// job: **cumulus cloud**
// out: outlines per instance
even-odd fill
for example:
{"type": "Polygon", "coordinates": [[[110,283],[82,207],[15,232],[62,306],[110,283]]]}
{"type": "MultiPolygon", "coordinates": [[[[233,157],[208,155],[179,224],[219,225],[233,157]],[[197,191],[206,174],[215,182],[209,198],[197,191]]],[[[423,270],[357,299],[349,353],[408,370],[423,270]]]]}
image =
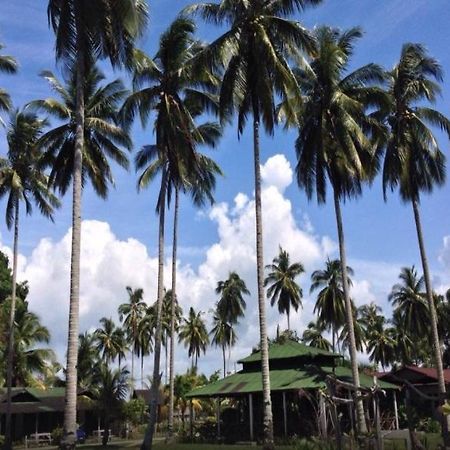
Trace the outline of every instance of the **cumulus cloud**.
{"type": "MultiPolygon", "coordinates": [[[[230,271],[237,271],[246,282],[251,294],[247,299],[246,319],[237,328],[239,343],[233,351],[231,362],[244,356],[257,344],[259,335],[256,278],[255,227],[254,198],[247,193],[238,193],[232,203],[221,203],[214,206],[206,216],[217,228],[217,239],[199,253],[206,255],[196,268],[190,264],[189,256],[195,249],[180,253],[178,264],[178,293],[180,302],[185,312],[191,306],[203,311],[210,321],[210,312],[217,300],[215,289],[218,280],[225,279],[230,271]]],[[[117,318],[117,306],[127,300],[126,285],[144,288],[146,301],[151,304],[156,298],[157,256],[149,254],[144,244],[133,238],[122,240],[116,236],[108,223],[96,221],[83,221],[82,228],[80,314],[80,330],[95,329],[101,316],[117,318]]],[[[284,155],[275,155],[262,166],[263,186],[262,190],[265,264],[278,254],[279,244],[289,252],[292,261],[301,261],[307,272],[298,279],[304,290],[303,309],[291,315],[291,326],[301,334],[305,326],[313,317],[314,299],[308,295],[309,277],[312,270],[322,267],[327,256],[336,257],[336,244],[331,237],[317,235],[309,219],[301,211],[298,219],[294,214],[291,202],[283,193],[293,180],[293,170],[284,155]]],[[[62,360],[65,353],[67,329],[71,230],[60,241],[47,237],[41,240],[28,257],[21,256],[19,278],[28,280],[30,285],[29,299],[31,308],[39,314],[52,333],[52,343],[62,360]]],[[[356,260],[350,262],[356,272],[352,294],[358,304],[384,298],[386,286],[392,286],[399,268],[356,260]]],[[[211,372],[221,367],[220,351],[208,350],[207,356],[200,358],[201,370],[211,372]]],[[[267,303],[269,335],[274,335],[278,324],[283,330],[286,326],[286,319],[267,303]]],[[[178,348],[177,370],[183,370],[188,364],[184,349],[178,348]]],[[[165,261],[165,285],[170,286],[170,258],[165,261]]]]}

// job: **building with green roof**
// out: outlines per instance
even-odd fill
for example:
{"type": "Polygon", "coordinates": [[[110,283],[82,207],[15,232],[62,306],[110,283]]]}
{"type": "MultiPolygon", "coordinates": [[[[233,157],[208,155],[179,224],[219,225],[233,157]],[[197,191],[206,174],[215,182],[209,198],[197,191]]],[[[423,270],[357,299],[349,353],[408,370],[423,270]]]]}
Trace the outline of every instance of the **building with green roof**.
{"type": "MultiPolygon", "coordinates": [[[[349,391],[342,387],[351,385],[352,381],[351,368],[345,367],[342,356],[332,353],[291,340],[281,343],[271,343],[269,348],[270,382],[274,415],[274,430],[276,435],[307,435],[317,433],[318,419],[318,411],[323,408],[323,403],[327,389],[327,385],[331,382],[337,383],[339,395],[348,399],[349,391]]],[[[242,370],[215,382],[197,388],[188,393],[188,398],[215,398],[219,409],[221,400],[228,398],[242,414],[239,419],[240,423],[236,425],[240,431],[240,436],[252,441],[258,436],[262,426],[262,392],[261,355],[259,351],[254,351],[251,355],[238,361],[242,366],[242,370]]],[[[361,372],[360,377],[361,389],[368,391],[374,387],[374,377],[361,372]]],[[[376,379],[377,384],[382,390],[395,392],[398,386],[376,379]]],[[[344,417],[349,415],[348,407],[341,407],[344,417]]],[[[221,420],[218,420],[218,427],[220,432],[221,420]]]]}

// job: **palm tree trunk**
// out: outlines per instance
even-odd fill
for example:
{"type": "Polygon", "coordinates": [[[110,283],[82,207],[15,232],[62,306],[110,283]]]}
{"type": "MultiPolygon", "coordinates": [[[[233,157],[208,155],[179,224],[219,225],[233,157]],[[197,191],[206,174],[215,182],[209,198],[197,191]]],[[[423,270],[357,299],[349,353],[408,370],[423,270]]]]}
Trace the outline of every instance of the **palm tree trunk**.
{"type": "Polygon", "coordinates": [[[145,388],[144,387],[144,354],[145,353],[141,352],[141,389],[145,388]]]}
{"type": "Polygon", "coordinates": [[[226,375],[226,356],[225,345],[222,345],[223,361],[223,376],[225,379],[226,375]]]}
{"type": "Polygon", "coordinates": [[[254,107],[254,120],[253,124],[254,138],[254,162],[255,184],[255,205],[256,227],[256,240],[257,274],[258,300],[259,314],[260,336],[262,377],[263,397],[263,433],[264,439],[263,450],[271,450],[274,448],[273,431],[273,422],[270,383],[269,361],[266,316],[266,309],[264,289],[264,271],[263,248],[262,214],[261,195],[261,180],[260,157],[259,126],[259,114],[254,107]]]}
{"type": "MultiPolygon", "coordinates": [[[[358,368],[356,344],[355,339],[352,308],[349,291],[347,267],[342,217],[340,205],[339,197],[336,191],[334,191],[334,202],[337,225],[341,266],[343,282],[343,288],[346,308],[346,319],[348,328],[349,340],[349,348],[352,370],[353,382],[357,389],[360,389],[360,384],[358,368]]],[[[356,403],[356,412],[358,428],[358,431],[363,434],[367,433],[367,429],[364,412],[364,408],[362,400],[358,400],[356,403]]],[[[360,391],[356,391],[356,395],[359,395],[360,391]]]]}
{"type": "Polygon", "coordinates": [[[12,420],[11,406],[12,402],[12,383],[13,371],[14,349],[14,327],[16,303],[17,268],[18,250],[19,215],[19,202],[16,197],[14,211],[15,215],[14,220],[13,254],[13,263],[12,288],[10,310],[8,328],[8,342],[7,365],[7,402],[5,426],[5,439],[4,446],[5,450],[9,450],[12,449],[12,432],[11,428],[12,420]]]}
{"type": "Polygon", "coordinates": [[[134,344],[133,342],[131,353],[131,389],[133,392],[134,388],[134,352],[134,344]]]}
{"type": "Polygon", "coordinates": [[[288,332],[290,332],[290,314],[288,310],[287,314],[287,318],[288,332]]]}
{"type": "Polygon", "coordinates": [[[173,440],[174,426],[174,371],[175,337],[175,320],[176,282],[176,278],[177,272],[176,268],[177,252],[177,238],[178,222],[179,200],[179,192],[176,187],[175,192],[174,219],[173,226],[173,236],[172,259],[172,284],[171,289],[172,293],[171,304],[170,339],[170,355],[169,404],[168,436],[169,441],[173,440]]]}
{"type": "MultiPolygon", "coordinates": [[[[437,317],[435,305],[433,297],[433,292],[424,242],[418,201],[413,199],[412,203],[420,252],[422,262],[427,298],[429,306],[431,322],[432,339],[434,352],[434,356],[438,379],[439,397],[439,403],[442,404],[446,401],[446,391],[443,368],[442,355],[439,343],[439,338],[437,322],[437,317]]],[[[450,448],[450,436],[447,418],[443,415],[442,422],[442,435],[445,446],[450,448]]]]}
{"type": "Polygon", "coordinates": [[[157,416],[158,399],[159,395],[160,377],[161,343],[162,333],[162,304],[164,292],[164,242],[165,210],[166,184],[167,174],[165,170],[162,175],[160,201],[159,219],[158,260],[158,274],[157,297],[157,309],[154,354],[154,364],[151,391],[151,396],[149,412],[149,424],[146,430],[143,442],[141,446],[141,450],[152,450],[153,438],[157,416]]]}
{"type": "MultiPolygon", "coordinates": [[[[73,185],[72,226],[71,259],[70,292],[67,359],[66,370],[66,383],[63,437],[60,446],[63,450],[75,448],[76,442],[77,391],[77,371],[78,349],[79,319],[80,266],[81,230],[81,206],[82,184],[82,153],[84,142],[84,124],[85,118],[84,89],[85,67],[85,57],[83,49],[83,41],[84,37],[81,32],[77,32],[76,91],[76,132],[74,150],[73,185]]],[[[76,10],[77,24],[77,29],[82,29],[78,22],[81,20],[80,15],[76,10]]]]}

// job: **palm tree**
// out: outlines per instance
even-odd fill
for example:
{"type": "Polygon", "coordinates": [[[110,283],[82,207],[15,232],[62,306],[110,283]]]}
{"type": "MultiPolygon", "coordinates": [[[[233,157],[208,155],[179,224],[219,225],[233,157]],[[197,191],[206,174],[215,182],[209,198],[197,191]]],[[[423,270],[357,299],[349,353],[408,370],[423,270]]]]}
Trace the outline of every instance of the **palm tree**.
{"type": "MultiPolygon", "coordinates": [[[[4,55],[0,55],[0,72],[2,73],[13,74],[17,72],[18,66],[16,60],[11,56],[4,55]]],[[[9,94],[5,90],[0,88],[0,111],[9,111],[11,107],[11,100],[9,94]]],[[[0,51],[5,47],[0,43],[0,51]]],[[[3,121],[0,117],[0,124],[3,124],[3,121]]]]}
{"type": "MultiPolygon", "coordinates": [[[[327,258],[325,269],[314,271],[311,276],[312,285],[311,283],[310,293],[320,289],[317,298],[314,309],[314,313],[317,313],[319,323],[331,331],[332,335],[332,351],[336,351],[335,345],[339,329],[343,327],[345,323],[345,298],[343,289],[341,263],[340,260],[331,260],[327,258]]],[[[347,271],[348,285],[351,286],[352,282],[350,278],[353,274],[353,269],[347,265],[347,271]]]]}
{"type": "Polygon", "coordinates": [[[179,335],[179,342],[183,342],[184,346],[188,349],[188,356],[192,358],[192,369],[197,369],[197,362],[202,352],[206,353],[206,348],[209,343],[209,339],[205,324],[202,318],[203,311],[195,312],[194,307],[190,307],[188,317],[183,319],[184,323],[180,326],[179,335]]]}
{"type": "Polygon", "coordinates": [[[310,322],[307,327],[303,333],[302,337],[302,341],[307,344],[321,349],[327,351],[331,351],[332,347],[330,343],[323,335],[326,328],[323,323],[319,319],[315,322],[310,322]]]}
{"type": "Polygon", "coordinates": [[[207,64],[222,63],[225,67],[220,96],[220,108],[222,118],[226,118],[236,110],[238,114],[238,135],[242,134],[249,113],[253,117],[256,235],[257,277],[262,367],[264,418],[264,445],[266,449],[273,448],[273,424],[271,403],[264,287],[264,264],[263,255],[260,153],[260,120],[268,133],[272,135],[276,123],[275,98],[279,96],[286,98],[297,87],[297,83],[288,63],[288,59],[294,52],[298,57],[298,48],[311,54],[314,49],[314,42],[308,32],[296,22],[287,19],[296,10],[301,12],[306,6],[318,4],[321,0],[274,0],[269,2],[241,0],[234,1],[222,0],[218,3],[204,3],[191,6],[184,11],[191,14],[200,14],[204,20],[213,24],[230,27],[225,33],[213,42],[203,54],[204,60],[207,64]]]}
{"type": "Polygon", "coordinates": [[[195,27],[193,22],[185,18],[179,18],[172,23],[160,39],[159,49],[153,60],[142,52],[135,52],[134,92],[128,97],[123,107],[122,116],[125,123],[130,124],[136,114],[140,114],[142,121],[145,125],[152,109],[156,112],[155,127],[156,145],[147,145],[136,155],[136,168],[142,171],[138,181],[138,189],[145,188],[155,177],[160,175],[161,181],[156,211],[159,216],[158,252],[157,322],[155,332],[153,377],[152,388],[154,392],[150,409],[149,426],[142,446],[147,449],[151,448],[156,418],[156,402],[160,381],[160,367],[162,332],[162,305],[164,293],[164,276],[163,272],[164,252],[165,214],[166,203],[170,204],[172,192],[183,189],[187,178],[193,179],[203,174],[196,149],[199,144],[211,144],[210,137],[214,127],[210,123],[202,127],[195,125],[194,118],[202,112],[214,107],[215,101],[210,92],[218,82],[207,70],[200,70],[189,63],[192,58],[203,47],[193,37],[195,27]]]}
{"type": "Polygon", "coordinates": [[[227,348],[231,349],[235,345],[237,340],[237,336],[234,330],[232,325],[220,315],[218,311],[216,310],[213,317],[213,327],[209,333],[212,337],[211,343],[218,347],[220,346],[222,349],[223,363],[223,375],[225,378],[227,373],[226,368],[226,350],[227,348]]]}
{"type": "Polygon", "coordinates": [[[248,290],[244,280],[234,271],[229,273],[227,280],[217,282],[216,293],[221,296],[217,304],[217,313],[232,325],[237,323],[238,319],[244,316],[246,307],[246,303],[243,297],[245,295],[250,295],[250,291],[248,290]]]}
{"type": "Polygon", "coordinates": [[[75,447],[76,423],[76,376],[79,317],[80,250],[81,242],[81,204],[83,169],[83,150],[85,146],[85,137],[88,138],[90,133],[86,133],[85,114],[85,89],[86,75],[98,59],[108,58],[113,66],[131,65],[134,40],[141,35],[145,28],[147,20],[147,6],[145,0],[94,0],[87,2],[79,0],[48,0],[48,19],[56,37],[55,47],[57,60],[73,67],[75,87],[74,106],[72,118],[74,133],[72,140],[72,165],[66,170],[71,172],[73,179],[73,212],[70,290],[69,335],[67,358],[67,378],[66,401],[64,420],[64,436],[61,446],[65,448],[75,447]]]}
{"type": "Polygon", "coordinates": [[[394,331],[392,327],[387,327],[385,317],[381,315],[372,315],[371,320],[370,320],[366,329],[366,348],[369,353],[369,360],[381,365],[382,369],[383,370],[395,361],[396,355],[396,344],[394,331]]]}
{"type": "MultiPolygon", "coordinates": [[[[11,385],[15,387],[19,386],[23,387],[28,386],[34,382],[34,375],[44,375],[49,362],[55,359],[55,355],[51,349],[37,346],[40,344],[48,344],[50,340],[50,334],[48,329],[42,325],[39,317],[28,309],[28,303],[18,297],[16,307],[14,320],[15,326],[13,351],[14,356],[11,381],[11,385]]],[[[11,309],[11,298],[3,303],[0,312],[0,320],[7,322],[11,309]]]]}
{"type": "Polygon", "coordinates": [[[142,297],[144,292],[142,288],[133,289],[127,285],[126,290],[128,294],[128,302],[122,304],[118,306],[119,320],[123,323],[131,348],[131,356],[132,360],[131,369],[131,386],[134,387],[134,355],[139,352],[139,346],[140,342],[139,333],[139,325],[146,312],[146,304],[142,297]]]}
{"type": "Polygon", "coordinates": [[[102,445],[106,446],[109,439],[109,428],[112,420],[120,415],[121,411],[121,407],[127,396],[129,385],[129,373],[126,368],[110,369],[107,364],[103,363],[94,371],[93,379],[94,385],[94,390],[97,406],[103,418],[104,428],[105,431],[102,437],[102,445]]]}
{"type": "MultiPolygon", "coordinates": [[[[433,346],[439,386],[440,402],[445,402],[446,393],[439,339],[436,311],[433,299],[433,293],[423,235],[419,206],[421,192],[432,192],[434,186],[443,186],[445,179],[445,158],[430,127],[437,127],[450,138],[450,120],[427,104],[434,103],[441,90],[439,84],[443,78],[442,68],[436,60],[428,55],[426,49],[419,44],[408,43],[403,46],[399,62],[389,74],[389,88],[390,103],[386,118],[390,130],[386,145],[383,169],[383,187],[385,199],[388,187],[393,191],[398,187],[401,199],[412,204],[424,276],[426,295],[428,303],[433,346]]],[[[443,437],[445,446],[450,446],[450,435],[447,422],[443,420],[443,437]]]]}
{"type": "MultiPolygon", "coordinates": [[[[318,44],[318,52],[311,62],[311,70],[298,69],[298,76],[303,88],[304,100],[301,112],[299,136],[296,142],[296,148],[298,160],[297,175],[299,186],[305,190],[308,197],[312,197],[315,189],[319,203],[325,203],[326,197],[327,178],[332,186],[338,234],[342,276],[342,286],[345,302],[346,319],[349,337],[353,382],[358,389],[360,385],[355,341],[352,308],[349,291],[341,205],[342,200],[358,196],[361,192],[362,184],[372,176],[375,168],[374,157],[375,139],[380,137],[382,129],[372,116],[366,115],[368,107],[379,107],[385,99],[382,90],[373,84],[383,81],[383,70],[374,64],[369,64],[349,73],[349,63],[354,50],[354,41],[363,35],[357,27],[344,32],[327,27],[320,27],[314,31],[318,44]]],[[[359,432],[367,432],[362,401],[357,401],[357,420],[359,432]]]]}
{"type": "Polygon", "coordinates": [[[137,355],[141,360],[141,388],[143,388],[144,380],[144,358],[150,354],[153,350],[156,324],[156,303],[146,308],[146,309],[144,314],[139,322],[138,327],[138,333],[136,345],[135,349],[137,355]]]}
{"type": "Polygon", "coordinates": [[[424,276],[419,276],[414,266],[410,268],[406,267],[402,268],[399,277],[402,282],[393,286],[389,299],[394,308],[394,316],[397,316],[399,322],[403,324],[406,332],[413,342],[416,363],[418,359],[418,337],[424,336],[428,336],[430,315],[424,292],[424,276]]]}
{"type": "Polygon", "coordinates": [[[8,323],[7,382],[7,406],[5,439],[7,448],[11,448],[11,413],[10,409],[12,372],[13,368],[14,332],[14,323],[16,300],[16,288],[19,228],[20,204],[24,203],[27,215],[32,213],[32,206],[34,202],[44,216],[53,220],[53,212],[55,207],[59,207],[59,201],[48,189],[48,177],[42,170],[42,162],[43,156],[36,144],[42,134],[46,124],[45,120],[38,119],[36,115],[16,110],[11,116],[11,120],[7,135],[8,149],[7,159],[0,158],[0,198],[7,198],[6,215],[6,223],[9,230],[14,226],[13,249],[13,268],[10,315],[8,323]]]}
{"type": "Polygon", "coordinates": [[[126,347],[125,340],[125,335],[123,329],[115,325],[114,321],[110,318],[103,317],[100,320],[101,327],[96,329],[94,333],[97,341],[97,347],[105,364],[108,365],[118,357],[120,368],[121,361],[125,356],[126,347]]]}
{"type": "Polygon", "coordinates": [[[303,295],[302,290],[299,285],[295,282],[295,278],[304,272],[303,265],[298,262],[290,264],[290,260],[289,253],[279,246],[279,255],[275,257],[272,264],[265,267],[271,271],[265,279],[264,286],[270,285],[267,291],[267,296],[270,300],[271,306],[277,303],[280,315],[286,313],[287,317],[288,329],[290,332],[290,311],[291,305],[296,312],[302,305],[301,299],[303,295]]]}
{"type": "Polygon", "coordinates": [[[78,363],[77,368],[78,374],[77,379],[78,387],[82,389],[91,389],[92,385],[93,367],[100,363],[100,356],[95,334],[92,333],[85,332],[79,335],[78,353],[77,358],[78,363]]]}

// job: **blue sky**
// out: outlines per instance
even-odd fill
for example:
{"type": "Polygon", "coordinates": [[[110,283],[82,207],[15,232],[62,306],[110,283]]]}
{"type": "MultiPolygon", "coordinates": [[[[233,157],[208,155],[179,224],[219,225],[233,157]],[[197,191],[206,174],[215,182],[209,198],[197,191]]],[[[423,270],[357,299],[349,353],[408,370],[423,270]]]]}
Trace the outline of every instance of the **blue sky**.
{"type": "MultiPolygon", "coordinates": [[[[439,60],[447,74],[443,87],[443,96],[436,105],[445,115],[450,115],[450,33],[448,29],[450,14],[447,0],[325,0],[321,6],[308,10],[298,18],[308,27],[324,24],[345,28],[360,25],[365,33],[356,48],[352,66],[356,67],[374,61],[388,68],[394,66],[404,42],[419,42],[425,44],[432,55],[439,60]]],[[[373,299],[385,307],[387,294],[392,284],[381,286],[394,280],[400,266],[420,264],[411,207],[400,203],[396,193],[390,195],[387,204],[383,202],[380,184],[378,179],[371,189],[365,189],[363,197],[344,206],[344,223],[349,256],[359,282],[368,284],[361,302],[373,299]]],[[[20,106],[28,101],[50,95],[45,82],[37,76],[42,69],[55,70],[52,33],[47,29],[46,0],[4,0],[0,17],[0,40],[7,48],[3,51],[19,59],[20,71],[17,76],[0,75],[0,85],[11,93],[15,105],[20,106]]],[[[135,188],[136,176],[133,170],[127,173],[115,167],[116,186],[106,202],[95,197],[90,188],[86,189],[83,199],[83,219],[108,224],[116,242],[129,243],[130,237],[147,249],[149,261],[156,256],[157,221],[154,213],[157,185],[138,195],[135,188]]],[[[46,249],[61,250],[71,222],[71,197],[67,195],[62,209],[56,213],[54,225],[36,215],[22,220],[21,237],[22,275],[30,280],[32,297],[44,313],[54,295],[46,291],[33,290],[33,280],[49,267],[37,257],[46,249]],[[41,296],[49,296],[45,303],[41,296]]],[[[216,196],[218,207],[228,205],[227,220],[242,219],[239,211],[231,211],[236,194],[241,193],[251,199],[253,187],[252,142],[250,128],[238,141],[236,129],[228,127],[218,148],[213,154],[226,176],[218,182],[216,196]]],[[[187,199],[183,199],[180,229],[180,266],[199,277],[207,267],[210,255],[224,242],[223,216],[207,211],[199,212],[192,208],[187,199]]],[[[450,190],[448,185],[422,200],[422,214],[429,257],[436,285],[450,288],[450,242],[444,243],[444,238],[450,234],[450,190]]],[[[281,182],[277,179],[274,183],[282,194],[282,199],[289,202],[296,227],[318,243],[325,237],[337,241],[332,203],[319,207],[313,202],[309,203],[294,182],[281,182]]],[[[155,51],[159,36],[183,7],[192,2],[184,0],[155,0],[150,3],[150,26],[140,46],[152,55],[155,51]]],[[[262,137],[262,162],[276,154],[283,154],[293,168],[295,159],[294,148],[295,133],[277,130],[274,137],[262,137]]],[[[135,148],[153,141],[151,125],[144,131],[136,124],[133,134],[135,148]]],[[[199,23],[198,36],[207,41],[213,39],[221,30],[199,23]]],[[[11,247],[11,234],[1,220],[0,225],[1,245],[11,247]]],[[[84,322],[85,327],[92,326],[102,313],[95,309],[87,313],[91,319],[84,322]]],[[[311,300],[305,299],[305,317],[299,320],[299,332],[311,312],[311,300]]],[[[194,303],[206,311],[214,299],[197,299],[194,303]]],[[[6,153],[4,132],[0,130],[0,153],[6,153]]],[[[323,255],[337,256],[335,249],[321,246],[323,255]]],[[[276,173],[267,176],[270,181],[284,167],[288,173],[289,167],[281,164],[274,169],[276,173]]],[[[307,271],[321,267],[322,263],[316,257],[307,271]]],[[[265,220],[277,223],[276,207],[265,220]]],[[[310,288],[307,276],[301,279],[306,293],[310,288]]],[[[449,143],[442,139],[442,147],[449,158],[449,143]]],[[[108,78],[125,74],[115,74],[105,65],[108,78]]],[[[86,296],[91,303],[95,301],[86,285],[86,296]]],[[[54,267],[55,278],[67,275],[54,267]]],[[[245,342],[240,352],[252,346],[255,342],[245,342]]],[[[65,309],[65,296],[60,293],[61,308],[65,309]]],[[[126,298],[123,290],[116,295],[122,301],[126,298]]],[[[146,280],[151,290],[155,280],[146,280]]],[[[276,248],[278,241],[267,244],[276,248]]],[[[224,264],[224,271],[234,269],[224,264]]],[[[248,243],[252,245],[252,237],[248,235],[248,243]]],[[[279,319],[273,315],[273,324],[279,319]]]]}

